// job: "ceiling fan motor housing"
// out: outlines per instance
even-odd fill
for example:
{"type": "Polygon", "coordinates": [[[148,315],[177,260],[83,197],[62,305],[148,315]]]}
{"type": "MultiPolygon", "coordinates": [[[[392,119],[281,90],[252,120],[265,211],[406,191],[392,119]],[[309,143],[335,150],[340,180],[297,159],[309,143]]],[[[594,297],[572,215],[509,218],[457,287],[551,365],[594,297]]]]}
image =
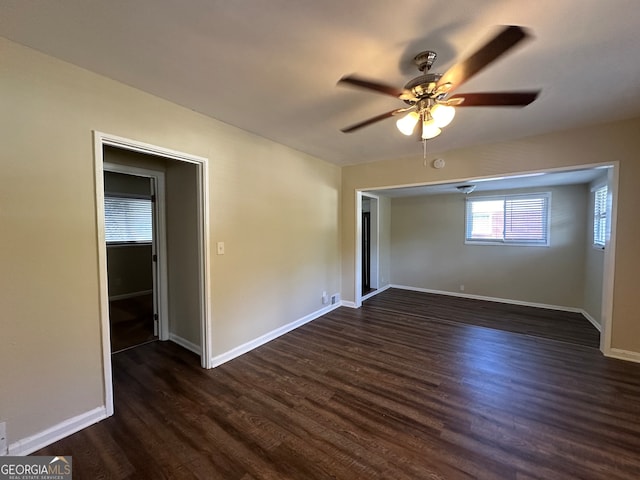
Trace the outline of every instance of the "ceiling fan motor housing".
{"type": "MultiPolygon", "coordinates": [[[[404,88],[412,92],[417,99],[434,96],[436,85],[443,74],[432,73],[428,73],[419,76],[409,81],[404,88]]],[[[406,101],[404,102],[411,104],[416,102],[406,101]]]]}
{"type": "Polygon", "coordinates": [[[436,52],[428,50],[418,53],[414,58],[414,62],[418,68],[422,72],[429,71],[435,60],[437,56],[436,52]]]}

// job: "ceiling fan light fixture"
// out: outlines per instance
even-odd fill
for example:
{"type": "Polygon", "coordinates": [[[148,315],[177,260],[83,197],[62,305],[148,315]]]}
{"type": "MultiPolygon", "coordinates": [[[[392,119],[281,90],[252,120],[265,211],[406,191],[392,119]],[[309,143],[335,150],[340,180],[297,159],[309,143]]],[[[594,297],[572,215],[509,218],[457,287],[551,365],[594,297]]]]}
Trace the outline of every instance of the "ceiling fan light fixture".
{"type": "Polygon", "coordinates": [[[403,134],[407,136],[411,136],[420,118],[420,116],[417,112],[413,111],[396,121],[396,125],[399,131],[403,134]]]}
{"type": "Polygon", "coordinates": [[[437,137],[441,133],[441,129],[438,127],[433,119],[430,119],[423,122],[422,129],[422,133],[421,137],[425,140],[431,139],[437,137]]]}
{"type": "Polygon", "coordinates": [[[436,104],[431,108],[430,113],[434,120],[436,125],[441,128],[445,127],[450,124],[455,116],[455,109],[451,106],[440,104],[436,104]]]}

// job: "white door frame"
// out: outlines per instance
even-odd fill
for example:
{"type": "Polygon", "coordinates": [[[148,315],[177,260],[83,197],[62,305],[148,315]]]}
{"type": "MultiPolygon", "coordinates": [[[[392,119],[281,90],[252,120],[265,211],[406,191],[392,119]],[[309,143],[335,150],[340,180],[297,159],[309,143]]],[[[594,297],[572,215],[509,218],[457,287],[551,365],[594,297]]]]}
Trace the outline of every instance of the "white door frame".
{"type": "MultiPolygon", "coordinates": [[[[371,211],[371,227],[372,247],[375,243],[375,253],[373,247],[371,253],[371,261],[377,265],[375,282],[372,278],[372,283],[379,287],[379,196],[366,192],[358,190],[356,193],[356,243],[355,256],[356,264],[355,287],[355,308],[361,307],[363,299],[362,290],[362,198],[365,197],[375,199],[377,204],[375,212],[371,211]]],[[[371,292],[366,298],[375,294],[371,292]]]]}
{"type": "Polygon", "coordinates": [[[198,206],[198,240],[200,299],[201,348],[201,364],[203,368],[211,368],[211,339],[210,283],[209,208],[208,158],[201,157],[105,133],[94,131],[94,159],[98,248],[99,298],[100,307],[105,404],[107,416],[113,415],[114,411],[109,316],[108,284],[104,219],[104,167],[103,146],[111,146],[141,153],[194,164],[197,168],[198,186],[197,190],[198,206]]]}
{"type": "Polygon", "coordinates": [[[157,170],[135,167],[128,165],[107,162],[103,162],[103,171],[119,173],[149,178],[154,178],[156,187],[155,192],[154,220],[153,225],[154,229],[153,236],[154,249],[153,253],[157,255],[158,260],[153,281],[155,300],[157,300],[157,310],[159,327],[158,336],[161,341],[169,340],[168,311],[168,291],[166,233],[165,176],[164,172],[157,170]]]}

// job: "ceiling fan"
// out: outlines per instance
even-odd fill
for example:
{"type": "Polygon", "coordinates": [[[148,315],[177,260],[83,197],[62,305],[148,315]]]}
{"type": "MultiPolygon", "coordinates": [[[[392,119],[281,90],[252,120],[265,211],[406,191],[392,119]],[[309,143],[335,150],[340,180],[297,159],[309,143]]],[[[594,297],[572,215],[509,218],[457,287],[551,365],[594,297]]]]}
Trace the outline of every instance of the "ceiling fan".
{"type": "Polygon", "coordinates": [[[343,76],[338,83],[366,89],[392,96],[404,101],[408,105],[376,116],[342,129],[343,133],[349,133],[382,120],[402,114],[407,114],[396,122],[398,129],[407,136],[413,135],[414,131],[425,144],[426,151],[426,140],[438,136],[443,128],[451,122],[455,114],[455,107],[503,106],[514,107],[525,107],[537,98],[539,91],[525,91],[466,93],[451,95],[455,90],[483,69],[529,36],[526,30],[518,26],[505,26],[498,34],[465,60],[453,66],[443,74],[429,72],[436,58],[436,52],[427,50],[415,55],[414,62],[422,74],[410,80],[402,89],[352,75],[343,76]],[[421,128],[416,130],[416,125],[420,122],[421,128]]]}

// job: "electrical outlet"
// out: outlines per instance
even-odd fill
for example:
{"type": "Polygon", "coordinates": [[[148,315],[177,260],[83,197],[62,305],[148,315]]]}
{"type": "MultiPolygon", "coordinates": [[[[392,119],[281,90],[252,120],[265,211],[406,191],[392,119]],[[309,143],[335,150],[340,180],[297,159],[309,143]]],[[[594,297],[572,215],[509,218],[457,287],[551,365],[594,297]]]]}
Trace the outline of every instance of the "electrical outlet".
{"type": "Polygon", "coordinates": [[[328,304],[329,302],[329,298],[326,291],[323,291],[322,294],[322,304],[328,304]]]}
{"type": "Polygon", "coordinates": [[[217,242],[217,255],[224,255],[225,253],[225,246],[224,242],[217,242]]]}
{"type": "Polygon", "coordinates": [[[459,288],[461,290],[459,291],[464,291],[465,289],[465,285],[463,284],[461,284],[459,288]]]}
{"type": "Polygon", "coordinates": [[[8,449],[7,445],[8,445],[6,433],[6,422],[0,422],[0,456],[2,456],[7,455],[8,451],[8,449]]]}

